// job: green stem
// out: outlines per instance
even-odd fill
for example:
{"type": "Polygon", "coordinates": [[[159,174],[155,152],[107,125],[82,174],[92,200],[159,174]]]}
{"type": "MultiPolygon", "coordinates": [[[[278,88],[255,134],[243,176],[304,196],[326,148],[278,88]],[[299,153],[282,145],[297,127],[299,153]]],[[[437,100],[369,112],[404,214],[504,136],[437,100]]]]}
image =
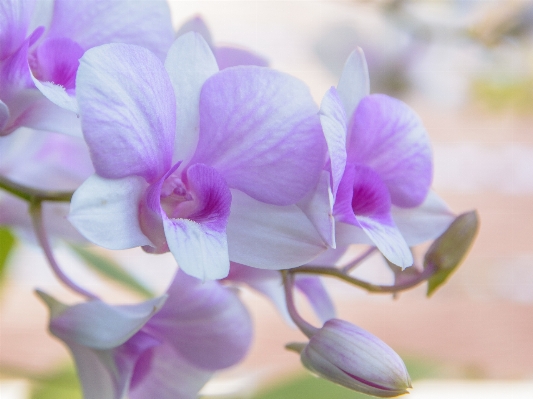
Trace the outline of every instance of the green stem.
{"type": "Polygon", "coordinates": [[[354,277],[350,276],[341,270],[331,267],[302,266],[288,270],[290,274],[302,273],[309,274],[315,274],[335,277],[373,293],[394,293],[406,290],[412,288],[425,281],[435,273],[435,268],[430,265],[419,274],[412,280],[402,284],[386,286],[388,285],[380,285],[372,284],[354,277]]]}
{"type": "Polygon", "coordinates": [[[52,191],[36,189],[19,184],[3,176],[0,176],[0,188],[22,199],[31,203],[38,201],[70,202],[73,194],[73,192],[52,191]]]}

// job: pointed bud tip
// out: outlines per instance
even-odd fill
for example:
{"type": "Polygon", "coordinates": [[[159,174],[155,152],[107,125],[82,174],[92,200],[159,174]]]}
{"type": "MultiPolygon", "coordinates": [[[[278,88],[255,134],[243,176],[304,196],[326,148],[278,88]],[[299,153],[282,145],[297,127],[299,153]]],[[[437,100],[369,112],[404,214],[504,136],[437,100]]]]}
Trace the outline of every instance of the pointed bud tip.
{"type": "Polygon", "coordinates": [[[68,306],[60,302],[51,296],[40,289],[36,289],[35,292],[38,297],[46,304],[50,311],[51,319],[59,315],[68,308],[68,306]]]}

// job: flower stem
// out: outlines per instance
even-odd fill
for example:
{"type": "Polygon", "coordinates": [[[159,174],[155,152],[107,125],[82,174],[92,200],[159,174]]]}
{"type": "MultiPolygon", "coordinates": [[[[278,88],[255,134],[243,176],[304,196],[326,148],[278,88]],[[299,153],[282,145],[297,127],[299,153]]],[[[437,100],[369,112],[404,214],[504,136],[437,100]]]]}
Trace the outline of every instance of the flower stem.
{"type": "Polygon", "coordinates": [[[368,249],[359,256],[354,260],[348,264],[342,267],[341,269],[344,273],[348,273],[356,267],[365,259],[374,252],[377,248],[375,247],[371,247],[368,249]]]}
{"type": "Polygon", "coordinates": [[[425,281],[436,272],[435,268],[429,265],[425,269],[412,280],[401,284],[388,286],[386,285],[380,285],[372,284],[348,275],[342,270],[336,268],[330,267],[302,266],[288,270],[289,274],[301,273],[322,275],[336,277],[342,280],[362,288],[373,293],[394,293],[406,290],[412,288],[425,281]]]}
{"type": "Polygon", "coordinates": [[[319,329],[313,326],[302,318],[298,312],[294,303],[293,290],[294,276],[286,270],[282,270],[281,273],[282,273],[285,293],[287,307],[289,314],[291,318],[300,330],[310,339],[319,329]]]}
{"type": "Polygon", "coordinates": [[[0,188],[1,188],[22,199],[31,203],[38,201],[70,202],[73,194],[73,192],[50,191],[37,189],[25,186],[15,182],[3,176],[0,176],[0,188]]]}
{"type": "Polygon", "coordinates": [[[30,207],[30,213],[35,233],[39,243],[42,248],[47,259],[55,275],[61,282],[74,291],[90,299],[98,299],[98,297],[92,293],[82,288],[72,281],[61,269],[55,259],[43,224],[42,207],[42,200],[32,200],[30,207]]]}

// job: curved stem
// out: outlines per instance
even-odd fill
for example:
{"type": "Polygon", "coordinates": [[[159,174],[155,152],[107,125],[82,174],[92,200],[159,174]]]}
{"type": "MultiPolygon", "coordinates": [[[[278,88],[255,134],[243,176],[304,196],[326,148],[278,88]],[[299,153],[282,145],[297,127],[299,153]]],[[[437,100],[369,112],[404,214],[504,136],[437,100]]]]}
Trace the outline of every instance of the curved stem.
{"type": "Polygon", "coordinates": [[[310,339],[319,329],[313,326],[301,317],[297,310],[294,302],[293,291],[294,276],[286,270],[282,270],[281,273],[282,273],[287,307],[289,314],[294,322],[303,333],[310,339]]]}
{"type": "Polygon", "coordinates": [[[3,176],[0,176],[0,188],[1,188],[18,197],[29,202],[42,201],[70,202],[73,194],[73,192],[50,191],[37,189],[25,186],[15,182],[3,176]]]}
{"type": "Polygon", "coordinates": [[[31,202],[30,211],[30,216],[31,216],[35,234],[54,273],[61,282],[74,291],[90,299],[98,299],[98,297],[90,292],[82,288],[72,281],[61,269],[55,259],[44,227],[42,213],[42,205],[41,201],[35,200],[31,202]]]}
{"type": "Polygon", "coordinates": [[[342,267],[341,269],[344,273],[348,273],[352,270],[359,265],[360,261],[361,262],[373,253],[377,248],[375,247],[371,247],[368,249],[359,256],[354,260],[348,264],[342,267]]]}
{"type": "Polygon", "coordinates": [[[395,293],[412,288],[425,281],[436,272],[436,268],[429,264],[424,270],[411,281],[401,284],[388,286],[372,284],[348,275],[341,270],[335,268],[306,266],[302,266],[288,270],[290,274],[302,273],[309,274],[315,274],[336,277],[347,282],[360,287],[372,293],[395,293]]]}

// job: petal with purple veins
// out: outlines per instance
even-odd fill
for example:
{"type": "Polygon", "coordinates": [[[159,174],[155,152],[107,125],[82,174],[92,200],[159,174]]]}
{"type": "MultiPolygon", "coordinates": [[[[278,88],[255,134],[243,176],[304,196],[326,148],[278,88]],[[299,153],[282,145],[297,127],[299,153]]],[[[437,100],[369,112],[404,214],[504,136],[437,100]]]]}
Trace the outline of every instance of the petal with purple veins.
{"type": "Polygon", "coordinates": [[[85,138],[89,146],[96,171],[100,176],[113,179],[134,175],[143,176],[150,184],[166,173],[171,164],[175,132],[175,101],[174,92],[168,75],[162,64],[153,53],[141,47],[122,44],[108,44],[87,51],[81,60],[76,83],[77,98],[82,116],[82,125],[85,138]]]}
{"type": "Polygon", "coordinates": [[[200,133],[198,145],[191,163],[203,163],[213,166],[222,174],[231,188],[236,188],[260,201],[278,205],[289,205],[297,202],[311,189],[315,186],[325,159],[325,145],[315,105],[307,87],[300,81],[290,76],[270,69],[253,66],[241,66],[224,70],[209,78],[203,86],[200,98],[200,133]]]}
{"type": "Polygon", "coordinates": [[[348,161],[363,164],[375,170],[379,175],[388,188],[393,204],[400,207],[413,207],[421,204],[427,196],[432,178],[432,157],[429,138],[420,120],[413,110],[401,101],[384,95],[373,94],[362,99],[354,114],[349,133],[348,142],[348,161]]]}

